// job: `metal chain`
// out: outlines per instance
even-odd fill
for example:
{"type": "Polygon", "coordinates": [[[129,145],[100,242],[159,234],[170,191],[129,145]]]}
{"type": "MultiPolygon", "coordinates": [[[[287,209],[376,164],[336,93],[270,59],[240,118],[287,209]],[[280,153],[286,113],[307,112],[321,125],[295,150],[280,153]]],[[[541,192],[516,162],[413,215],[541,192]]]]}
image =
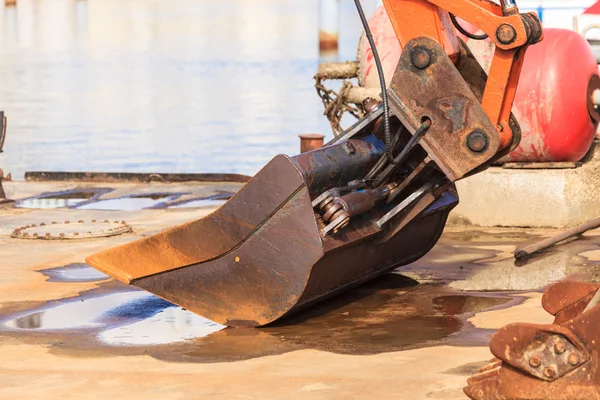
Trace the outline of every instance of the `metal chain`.
{"type": "Polygon", "coordinates": [[[353,86],[351,82],[347,81],[343,81],[342,86],[339,93],[325,87],[323,79],[318,76],[315,76],[315,87],[319,96],[323,103],[325,109],[324,114],[329,121],[334,135],[337,136],[341,134],[346,130],[341,127],[340,123],[344,113],[346,112],[358,119],[360,119],[365,115],[365,111],[362,106],[352,104],[348,102],[348,93],[353,86]]]}

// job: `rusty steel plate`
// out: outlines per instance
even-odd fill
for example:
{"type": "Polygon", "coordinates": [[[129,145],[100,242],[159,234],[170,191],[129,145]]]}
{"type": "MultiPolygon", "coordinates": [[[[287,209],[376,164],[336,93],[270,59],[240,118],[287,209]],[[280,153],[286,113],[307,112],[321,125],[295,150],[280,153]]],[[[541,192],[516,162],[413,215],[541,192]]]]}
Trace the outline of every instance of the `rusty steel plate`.
{"type": "Polygon", "coordinates": [[[76,221],[67,221],[62,222],[53,221],[48,223],[42,222],[37,224],[25,225],[14,230],[11,235],[13,238],[26,239],[55,240],[77,240],[95,238],[110,237],[132,232],[132,228],[125,221],[93,220],[89,223],[82,220],[76,221]]]}
{"type": "Polygon", "coordinates": [[[557,317],[552,325],[543,325],[528,323],[518,323],[509,325],[501,329],[491,338],[490,349],[495,358],[489,365],[485,366],[475,375],[468,379],[468,385],[463,391],[473,400],[515,399],[594,400],[600,399],[600,360],[598,349],[600,342],[600,333],[597,328],[600,321],[600,307],[596,298],[600,285],[580,282],[563,281],[555,284],[546,290],[542,302],[545,310],[557,317]]]}
{"type": "Polygon", "coordinates": [[[409,41],[403,51],[388,92],[391,110],[413,135],[426,118],[431,120],[431,126],[419,143],[452,183],[485,165],[498,153],[500,144],[499,136],[495,126],[491,122],[474,93],[461,75],[440,44],[429,38],[423,37],[409,41]],[[414,65],[413,54],[427,54],[428,63],[424,66],[414,65]]]}

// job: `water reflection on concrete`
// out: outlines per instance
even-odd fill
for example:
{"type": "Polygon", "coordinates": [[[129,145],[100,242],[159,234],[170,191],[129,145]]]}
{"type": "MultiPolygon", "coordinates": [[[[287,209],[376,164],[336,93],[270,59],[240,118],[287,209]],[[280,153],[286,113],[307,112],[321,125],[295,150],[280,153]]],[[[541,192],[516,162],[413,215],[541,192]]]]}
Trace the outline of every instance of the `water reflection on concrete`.
{"type": "Polygon", "coordinates": [[[14,206],[18,208],[43,209],[70,208],[89,201],[103,192],[101,191],[79,191],[75,190],[73,191],[69,191],[58,193],[54,193],[38,196],[17,201],[14,206]]]}
{"type": "MultiPolygon", "coordinates": [[[[153,0],[29,0],[10,8],[0,7],[0,97],[11,124],[3,158],[16,179],[21,179],[25,170],[165,172],[230,172],[253,174],[273,156],[280,153],[295,154],[299,147],[297,135],[301,133],[331,133],[320,100],[315,94],[313,77],[319,64],[318,41],[318,0],[304,0],[181,0],[175,1],[153,0]]],[[[354,59],[361,26],[352,2],[342,2],[339,60],[354,59]]],[[[378,0],[363,0],[367,14],[373,10],[378,0]]]]}
{"type": "Polygon", "coordinates": [[[67,199],[55,198],[30,198],[16,203],[15,207],[19,208],[44,209],[69,208],[88,201],[88,199],[82,198],[71,198],[67,199]]]}
{"type": "Polygon", "coordinates": [[[88,210],[111,210],[134,211],[150,208],[159,207],[170,201],[177,199],[180,195],[168,194],[152,194],[148,195],[139,195],[112,199],[100,200],[84,204],[76,207],[77,209],[88,210]]]}
{"type": "Polygon", "coordinates": [[[135,291],[137,292],[127,292],[117,293],[91,298],[83,298],[62,302],[57,306],[45,308],[19,317],[4,324],[9,328],[24,329],[32,329],[55,330],[91,328],[103,326],[99,320],[108,310],[120,306],[124,303],[131,302],[148,297],[148,293],[135,291]]]}
{"type": "Polygon", "coordinates": [[[158,345],[184,341],[188,339],[202,337],[226,328],[148,293],[139,291],[113,293],[102,296],[77,298],[59,302],[57,305],[30,312],[8,321],[4,325],[8,328],[20,330],[54,331],[77,330],[96,331],[97,337],[107,345],[158,345]]]}
{"type": "Polygon", "coordinates": [[[224,329],[225,327],[176,306],[171,306],[159,312],[155,315],[149,318],[123,326],[103,331],[98,336],[102,342],[112,345],[156,345],[172,343],[188,339],[203,337],[220,330],[224,329]]]}
{"type": "Polygon", "coordinates": [[[515,300],[509,296],[480,294],[460,295],[434,285],[421,285],[401,275],[390,274],[263,328],[226,329],[222,326],[143,291],[116,292],[100,295],[87,295],[58,301],[6,318],[7,322],[0,323],[0,334],[16,334],[23,339],[42,340],[60,344],[60,351],[75,355],[85,352],[111,355],[148,354],[157,358],[174,361],[202,362],[231,361],[284,353],[301,349],[313,349],[346,354],[374,354],[444,343],[455,345],[484,345],[489,338],[489,331],[475,329],[464,321],[475,313],[498,307],[504,307],[515,300]]]}
{"type": "Polygon", "coordinates": [[[82,263],[74,263],[61,267],[48,269],[40,271],[40,272],[49,277],[48,282],[92,282],[110,279],[110,277],[86,264],[82,263]]]}

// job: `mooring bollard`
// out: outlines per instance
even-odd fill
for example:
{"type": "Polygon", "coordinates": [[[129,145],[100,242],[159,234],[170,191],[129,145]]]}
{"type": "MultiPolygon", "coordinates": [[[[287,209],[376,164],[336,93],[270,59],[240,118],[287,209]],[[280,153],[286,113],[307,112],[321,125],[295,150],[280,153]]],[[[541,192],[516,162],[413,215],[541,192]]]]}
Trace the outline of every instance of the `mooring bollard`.
{"type": "MultiPolygon", "coordinates": [[[[6,195],[3,186],[3,181],[5,180],[4,173],[2,169],[0,169],[0,205],[3,204],[8,203],[12,203],[12,200],[10,200],[6,199],[6,195]]],[[[6,180],[10,180],[10,173],[6,178],[6,180]]]]}
{"type": "Polygon", "coordinates": [[[320,0],[319,34],[319,49],[322,51],[338,50],[339,29],[340,21],[340,0],[320,0]]]}
{"type": "Polygon", "coordinates": [[[304,135],[299,135],[301,143],[300,150],[301,154],[309,151],[318,149],[323,147],[324,141],[325,136],[320,134],[302,134],[304,135]]]}

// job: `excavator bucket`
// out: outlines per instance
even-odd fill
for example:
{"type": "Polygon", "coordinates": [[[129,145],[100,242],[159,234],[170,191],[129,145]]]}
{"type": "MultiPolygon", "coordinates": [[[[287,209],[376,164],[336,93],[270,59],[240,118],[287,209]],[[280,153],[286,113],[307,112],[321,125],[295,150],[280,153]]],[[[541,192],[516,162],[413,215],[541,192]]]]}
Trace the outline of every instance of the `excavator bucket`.
{"type": "Polygon", "coordinates": [[[397,225],[389,224],[382,228],[373,222],[394,208],[397,204],[381,204],[350,220],[347,226],[335,233],[324,235],[325,222],[313,206],[313,201],[325,191],[364,177],[383,155],[384,144],[374,135],[372,123],[364,129],[358,129],[354,138],[290,158],[281,154],[270,162],[229,201],[209,216],[89,257],[87,263],[124,283],[137,286],[178,305],[221,324],[232,326],[262,326],[328,297],[418,259],[432,248],[442,233],[448,214],[458,201],[454,186],[450,186],[420,209],[401,229],[397,225]]]}
{"type": "MultiPolygon", "coordinates": [[[[449,211],[459,202],[453,182],[482,170],[510,150],[511,146],[501,147],[497,126],[493,124],[480,103],[485,85],[485,73],[463,43],[459,63],[455,65],[441,45],[430,38],[422,37],[407,42],[389,89],[389,110],[384,104],[373,106],[361,120],[325,147],[292,157],[277,156],[267,165],[228,202],[210,216],[87,258],[89,264],[125,283],[137,286],[221,324],[232,326],[262,326],[342,291],[416,260],[428,252],[441,236],[449,211]],[[414,66],[426,52],[422,69],[414,66]]],[[[518,138],[519,125],[512,119],[505,130],[518,138]]]]}

